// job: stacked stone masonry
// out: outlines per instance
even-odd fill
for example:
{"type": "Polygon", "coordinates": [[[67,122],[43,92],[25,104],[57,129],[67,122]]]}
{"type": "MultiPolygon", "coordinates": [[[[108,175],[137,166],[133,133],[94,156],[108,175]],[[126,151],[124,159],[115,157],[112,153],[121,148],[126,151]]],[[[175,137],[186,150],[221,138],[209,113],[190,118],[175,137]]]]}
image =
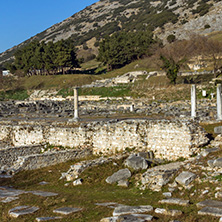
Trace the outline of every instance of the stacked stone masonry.
{"type": "Polygon", "coordinates": [[[152,150],[154,153],[156,158],[163,158],[171,160],[177,159],[181,157],[187,158],[198,151],[198,147],[207,143],[208,139],[204,130],[194,121],[181,121],[177,120],[173,121],[167,120],[152,120],[139,119],[135,120],[118,120],[94,122],[82,123],[73,127],[66,125],[61,126],[39,125],[19,125],[21,124],[13,125],[5,124],[1,123],[0,128],[0,136],[0,140],[6,140],[15,146],[31,145],[47,143],[58,146],[81,148],[91,148],[94,154],[112,154],[130,149],[136,149],[139,151],[147,151],[152,150]]]}

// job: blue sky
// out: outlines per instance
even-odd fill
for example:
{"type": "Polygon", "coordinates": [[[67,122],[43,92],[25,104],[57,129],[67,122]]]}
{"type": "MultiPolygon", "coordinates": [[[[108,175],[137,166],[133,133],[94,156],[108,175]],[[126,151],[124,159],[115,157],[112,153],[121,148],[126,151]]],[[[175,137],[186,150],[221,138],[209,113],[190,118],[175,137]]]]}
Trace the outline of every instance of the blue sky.
{"type": "Polygon", "coordinates": [[[43,31],[53,25],[64,20],[77,12],[94,3],[99,0],[2,0],[0,6],[0,53],[18,44],[43,31]]]}

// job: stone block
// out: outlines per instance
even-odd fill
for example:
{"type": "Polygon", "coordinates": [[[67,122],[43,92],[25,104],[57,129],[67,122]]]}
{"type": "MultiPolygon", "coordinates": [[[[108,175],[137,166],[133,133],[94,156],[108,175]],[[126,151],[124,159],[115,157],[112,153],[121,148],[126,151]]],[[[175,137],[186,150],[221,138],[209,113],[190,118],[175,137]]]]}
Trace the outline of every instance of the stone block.
{"type": "Polygon", "coordinates": [[[82,184],[83,180],[80,178],[74,181],[73,182],[73,186],[83,185],[82,184]]]}
{"type": "Polygon", "coordinates": [[[40,209],[38,207],[22,206],[18,206],[9,210],[9,215],[15,218],[19,218],[17,217],[28,214],[31,214],[37,211],[38,210],[40,209]]]}
{"type": "Polygon", "coordinates": [[[139,206],[119,206],[114,209],[113,216],[117,216],[129,214],[143,213],[147,213],[148,212],[153,211],[153,207],[149,205],[143,205],[139,206]]]}
{"type": "Polygon", "coordinates": [[[219,159],[214,160],[213,165],[216,167],[222,167],[222,158],[217,158],[219,159]]]}
{"type": "Polygon", "coordinates": [[[27,193],[31,193],[38,196],[47,197],[57,196],[59,194],[57,193],[50,192],[40,191],[30,191],[27,193]]]}
{"type": "Polygon", "coordinates": [[[199,211],[198,212],[199,215],[207,215],[219,217],[222,217],[222,208],[207,207],[205,207],[199,211]]]}
{"type": "Polygon", "coordinates": [[[53,220],[62,219],[62,217],[39,217],[35,219],[37,220],[36,221],[40,222],[43,221],[48,221],[53,220]]]}
{"type": "Polygon", "coordinates": [[[66,207],[63,207],[53,210],[54,213],[58,213],[61,214],[66,215],[77,212],[81,211],[83,209],[79,208],[66,207]]]}
{"type": "Polygon", "coordinates": [[[174,204],[184,206],[188,206],[189,204],[189,200],[185,200],[178,198],[167,198],[169,199],[164,199],[159,201],[159,203],[164,204],[174,204]]]}
{"type": "Polygon", "coordinates": [[[208,199],[203,201],[202,201],[196,204],[198,208],[199,207],[212,207],[221,208],[222,210],[222,201],[208,199]]]}
{"type": "Polygon", "coordinates": [[[123,187],[128,187],[129,185],[129,181],[125,180],[121,180],[117,182],[119,183],[116,185],[123,187]]]}
{"type": "Polygon", "coordinates": [[[214,133],[217,134],[222,134],[222,126],[218,126],[214,128],[214,133]]]}
{"type": "Polygon", "coordinates": [[[169,209],[171,210],[167,209],[169,210],[162,208],[156,208],[155,211],[155,213],[160,214],[174,216],[178,216],[182,215],[182,211],[174,209],[169,209]]]}
{"type": "Polygon", "coordinates": [[[176,182],[184,186],[186,186],[190,184],[196,177],[196,174],[192,173],[193,172],[184,171],[183,172],[179,174],[180,175],[176,177],[175,180],[176,182]]]}
{"type": "Polygon", "coordinates": [[[133,168],[135,170],[143,169],[147,169],[148,167],[148,163],[145,158],[138,156],[132,155],[128,157],[125,161],[124,165],[130,168],[133,168]]]}
{"type": "Polygon", "coordinates": [[[125,180],[131,177],[131,171],[130,173],[129,169],[125,168],[126,169],[122,169],[118,171],[112,175],[110,176],[106,179],[106,182],[110,184],[115,183],[121,180],[125,180]]]}

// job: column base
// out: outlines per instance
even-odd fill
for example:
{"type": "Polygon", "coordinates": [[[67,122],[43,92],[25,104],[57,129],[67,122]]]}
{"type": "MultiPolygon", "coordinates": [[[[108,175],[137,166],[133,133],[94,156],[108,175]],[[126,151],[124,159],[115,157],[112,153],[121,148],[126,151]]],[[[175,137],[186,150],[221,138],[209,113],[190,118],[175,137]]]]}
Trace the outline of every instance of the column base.
{"type": "Polygon", "coordinates": [[[68,120],[70,122],[77,122],[81,120],[80,118],[73,118],[68,120]]]}

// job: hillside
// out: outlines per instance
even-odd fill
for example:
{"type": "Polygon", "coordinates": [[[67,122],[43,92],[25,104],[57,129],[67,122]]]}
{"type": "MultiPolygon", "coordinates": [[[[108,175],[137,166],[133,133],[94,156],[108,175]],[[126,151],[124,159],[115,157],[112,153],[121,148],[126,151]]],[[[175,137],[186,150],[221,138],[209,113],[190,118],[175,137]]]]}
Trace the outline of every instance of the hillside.
{"type": "Polygon", "coordinates": [[[75,14],[63,21],[55,25],[20,44],[0,54],[0,64],[10,59],[16,50],[35,39],[42,41],[57,41],[70,38],[75,40],[75,44],[79,50],[79,54],[83,53],[83,48],[91,54],[97,54],[97,50],[96,47],[101,38],[119,30],[134,31],[151,29],[157,37],[164,40],[170,34],[174,34],[178,40],[179,39],[189,38],[193,33],[202,34],[209,34],[218,31],[222,31],[222,21],[221,17],[222,3],[220,0],[205,0],[201,1],[185,0],[186,1],[178,0],[179,1],[173,0],[153,1],[147,0],[101,0],[96,3],[75,14]]]}

